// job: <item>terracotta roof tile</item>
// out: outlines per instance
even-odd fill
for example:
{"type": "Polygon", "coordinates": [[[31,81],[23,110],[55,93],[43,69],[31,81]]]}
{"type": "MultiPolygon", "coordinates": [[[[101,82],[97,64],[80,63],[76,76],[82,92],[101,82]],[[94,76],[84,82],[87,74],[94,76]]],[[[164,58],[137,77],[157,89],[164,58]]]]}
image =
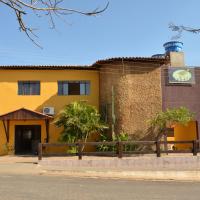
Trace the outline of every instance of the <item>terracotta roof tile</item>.
{"type": "Polygon", "coordinates": [[[20,109],[15,110],[8,113],[6,113],[0,116],[0,120],[24,120],[28,119],[26,120],[39,119],[53,119],[53,117],[48,115],[46,115],[42,113],[28,109],[24,108],[20,108],[20,109]]]}
{"type": "Polygon", "coordinates": [[[2,69],[6,69],[10,70],[14,69],[15,70],[58,70],[73,69],[77,69],[90,70],[94,70],[97,68],[94,66],[75,66],[59,65],[2,65],[1,67],[0,65],[0,70],[2,69]]]}
{"type": "Polygon", "coordinates": [[[124,61],[140,62],[149,62],[154,63],[154,62],[162,64],[164,64],[170,59],[167,57],[162,58],[148,57],[114,57],[116,58],[111,58],[99,60],[94,63],[93,66],[98,65],[105,63],[113,62],[124,61]]]}
{"type": "Polygon", "coordinates": [[[80,66],[73,65],[75,66],[67,65],[1,65],[0,67],[0,71],[1,69],[12,70],[70,70],[68,69],[74,70],[72,69],[79,70],[97,70],[100,65],[103,64],[113,62],[125,61],[140,62],[156,63],[165,64],[168,60],[170,58],[164,57],[166,58],[145,57],[114,57],[116,58],[111,58],[99,60],[94,63],[95,64],[89,65],[84,65],[80,66]]]}

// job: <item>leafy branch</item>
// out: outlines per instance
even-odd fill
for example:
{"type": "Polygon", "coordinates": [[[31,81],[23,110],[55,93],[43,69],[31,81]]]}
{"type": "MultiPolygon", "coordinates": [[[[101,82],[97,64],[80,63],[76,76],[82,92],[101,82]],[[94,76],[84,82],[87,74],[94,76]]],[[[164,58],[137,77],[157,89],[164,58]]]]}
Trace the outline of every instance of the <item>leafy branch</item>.
{"type": "Polygon", "coordinates": [[[193,113],[188,109],[184,107],[178,107],[180,108],[167,109],[167,110],[163,112],[164,111],[159,112],[154,118],[150,120],[150,124],[153,129],[154,127],[154,131],[158,132],[157,133],[157,135],[161,134],[164,130],[165,128],[169,128],[176,124],[177,123],[184,125],[188,125],[186,124],[194,119],[194,113],[193,113]]]}

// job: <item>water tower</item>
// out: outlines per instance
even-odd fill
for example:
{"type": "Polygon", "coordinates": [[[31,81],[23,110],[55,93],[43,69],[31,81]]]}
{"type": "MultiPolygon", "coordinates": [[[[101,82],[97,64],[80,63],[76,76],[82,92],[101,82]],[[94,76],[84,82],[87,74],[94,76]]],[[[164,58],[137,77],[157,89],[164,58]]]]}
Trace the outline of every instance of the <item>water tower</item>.
{"type": "Polygon", "coordinates": [[[166,54],[170,52],[182,52],[183,48],[183,43],[178,41],[171,41],[166,43],[162,46],[165,48],[165,52],[166,54]]]}

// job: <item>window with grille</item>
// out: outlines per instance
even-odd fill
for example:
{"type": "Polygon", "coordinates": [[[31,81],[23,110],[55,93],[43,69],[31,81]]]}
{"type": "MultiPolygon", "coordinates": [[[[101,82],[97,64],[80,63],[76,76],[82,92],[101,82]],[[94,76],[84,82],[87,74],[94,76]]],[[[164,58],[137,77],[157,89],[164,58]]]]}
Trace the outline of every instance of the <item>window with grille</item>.
{"type": "Polygon", "coordinates": [[[58,95],[62,96],[63,95],[90,95],[90,81],[58,81],[58,95]]]}
{"type": "Polygon", "coordinates": [[[18,81],[18,95],[40,95],[40,82],[38,81],[18,81]]]}

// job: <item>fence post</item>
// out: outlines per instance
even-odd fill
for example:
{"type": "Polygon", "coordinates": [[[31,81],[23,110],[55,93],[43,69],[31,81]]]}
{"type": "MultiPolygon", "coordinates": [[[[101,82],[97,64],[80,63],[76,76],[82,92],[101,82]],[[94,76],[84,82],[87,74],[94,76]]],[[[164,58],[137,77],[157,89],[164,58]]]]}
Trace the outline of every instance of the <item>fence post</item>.
{"type": "Polygon", "coordinates": [[[197,141],[195,140],[193,140],[193,156],[197,156],[197,141]]]}
{"type": "Polygon", "coordinates": [[[117,144],[117,150],[118,158],[122,158],[123,154],[122,156],[123,152],[123,145],[121,141],[119,141],[115,144],[117,144]]]}
{"type": "Polygon", "coordinates": [[[38,146],[38,160],[42,160],[42,143],[39,143],[38,146]]]}
{"type": "MultiPolygon", "coordinates": [[[[164,150],[167,151],[169,150],[168,149],[167,137],[167,133],[165,129],[164,138],[164,150]]],[[[167,156],[169,154],[166,152],[167,156]]]]}
{"type": "Polygon", "coordinates": [[[82,160],[82,145],[80,139],[77,144],[78,144],[78,159],[81,160],[82,160]]]}
{"type": "Polygon", "coordinates": [[[156,141],[156,151],[157,157],[161,157],[160,143],[160,141],[156,141]]]}

